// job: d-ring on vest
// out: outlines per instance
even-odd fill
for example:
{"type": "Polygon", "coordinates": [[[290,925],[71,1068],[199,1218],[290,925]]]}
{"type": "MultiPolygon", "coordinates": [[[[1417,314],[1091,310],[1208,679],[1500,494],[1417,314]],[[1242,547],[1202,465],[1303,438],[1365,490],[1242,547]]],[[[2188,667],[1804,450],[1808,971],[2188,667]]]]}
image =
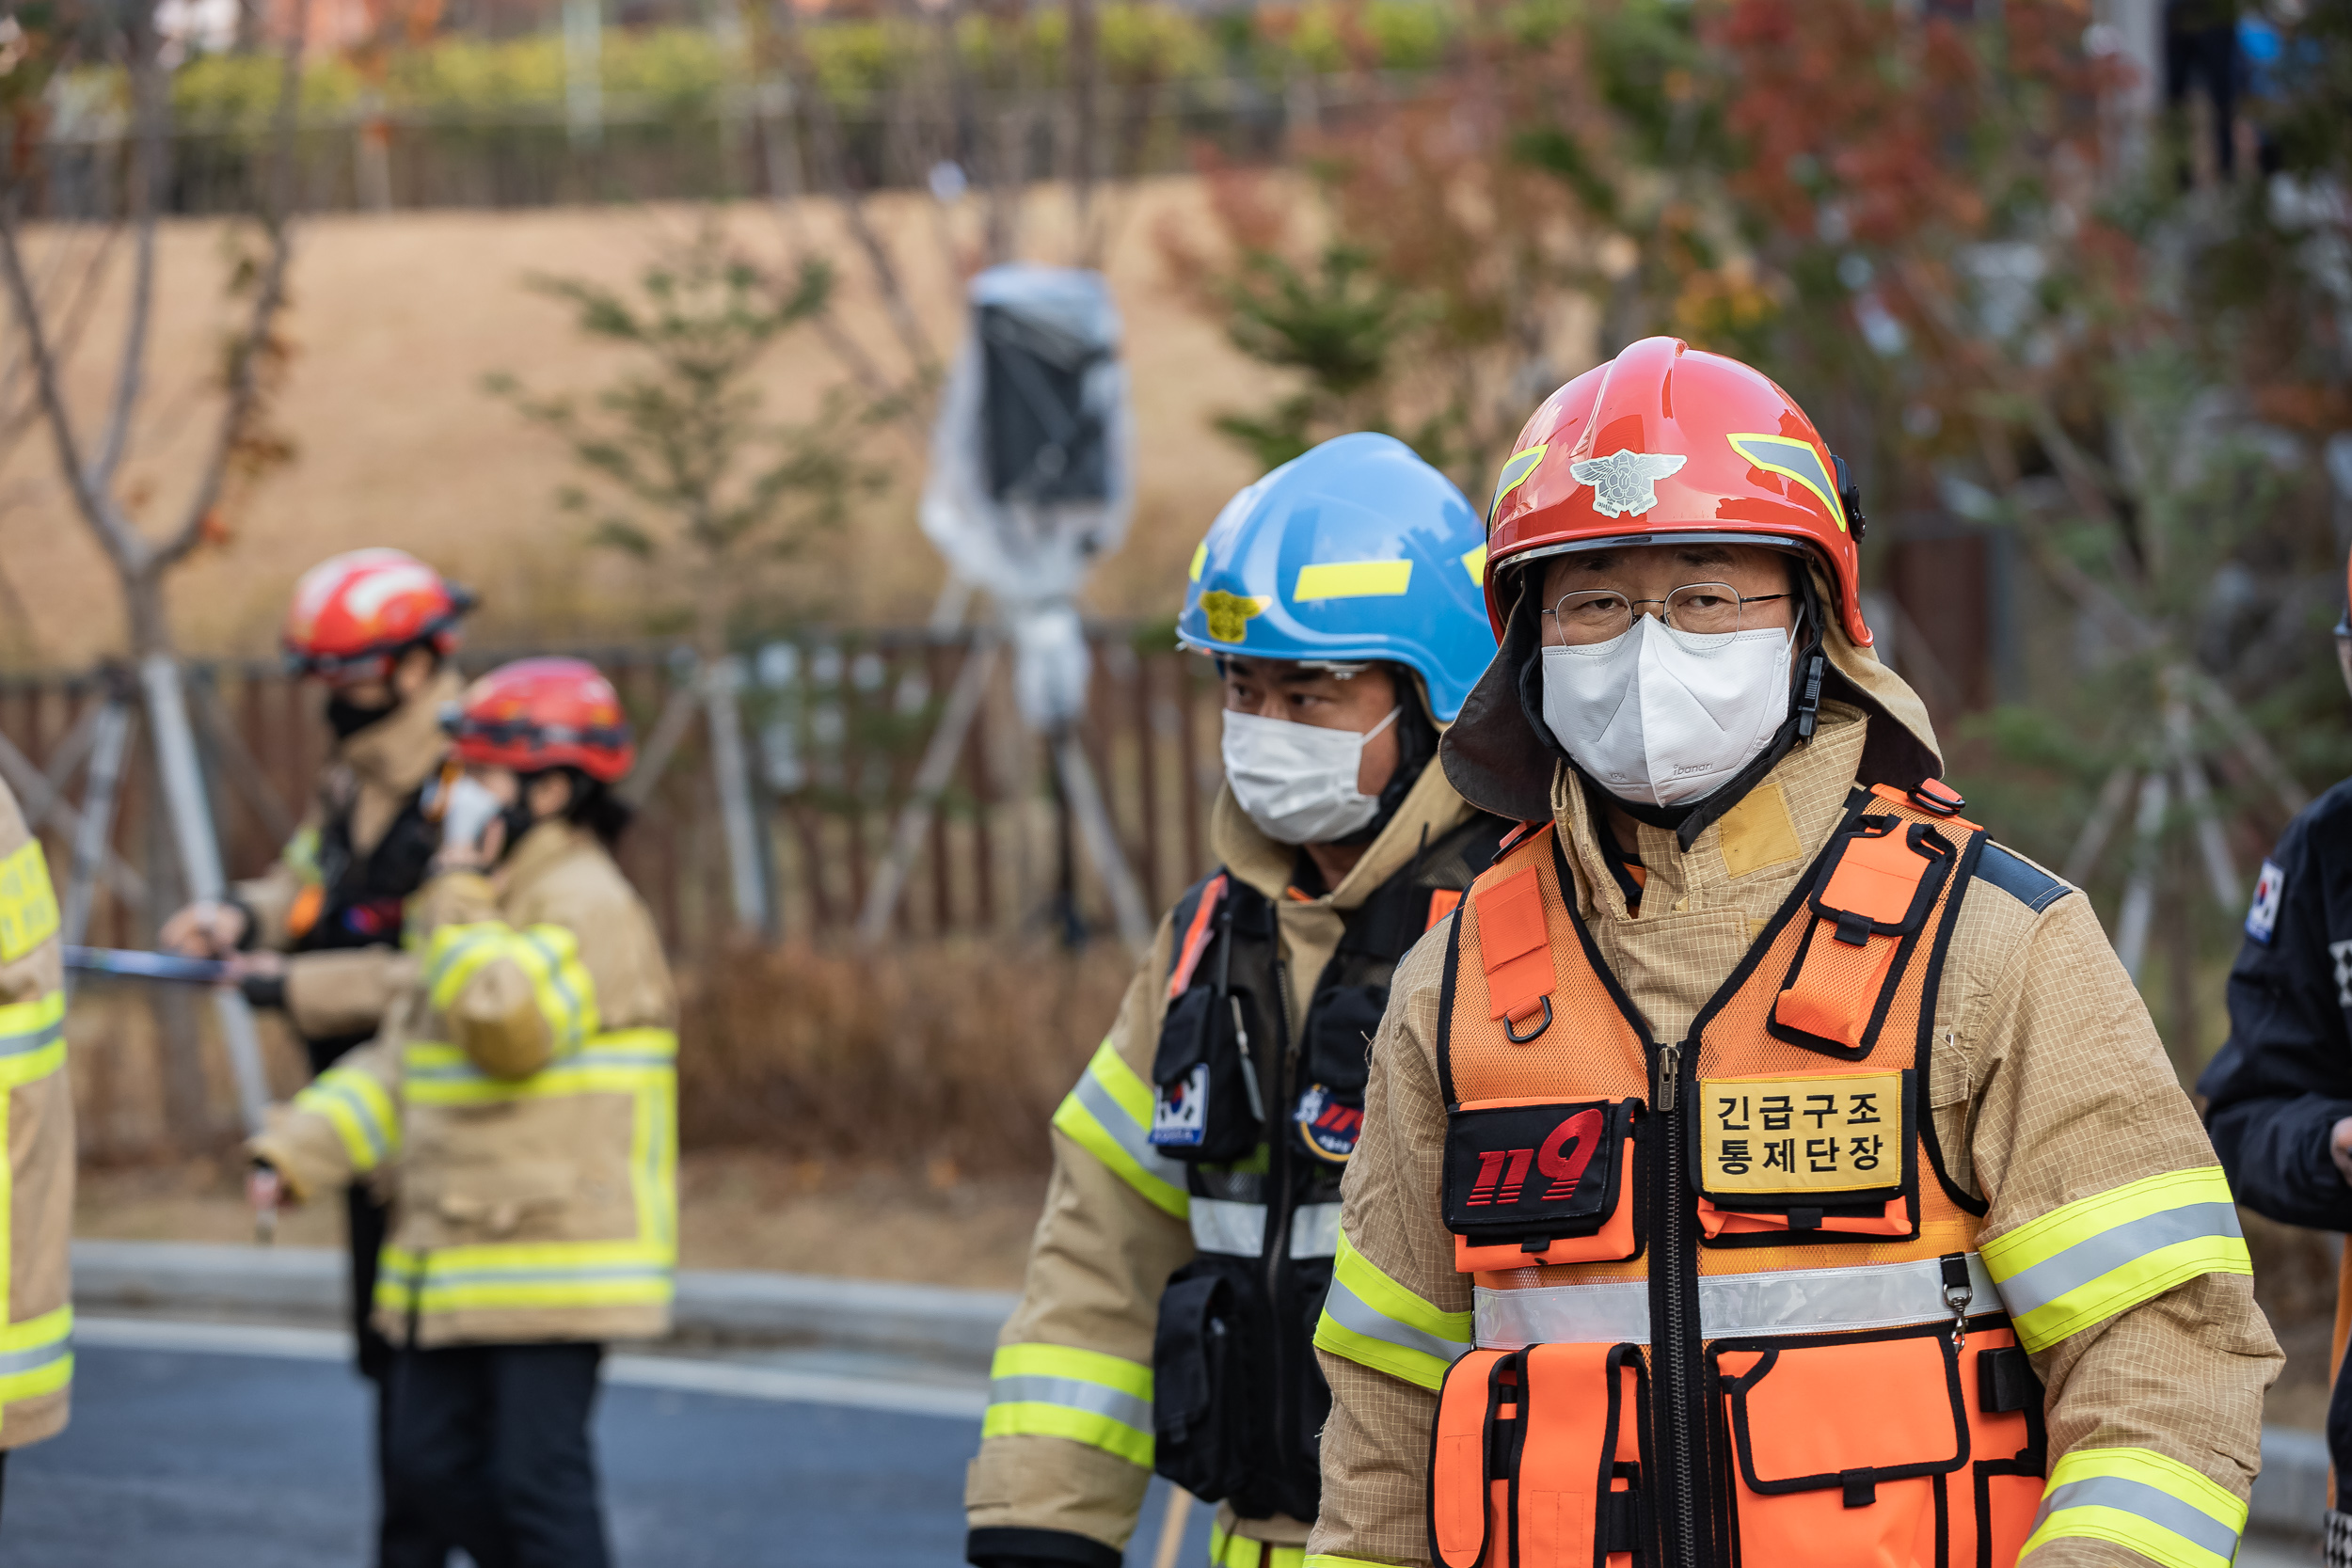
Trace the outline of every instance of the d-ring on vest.
{"type": "Polygon", "coordinates": [[[1431,1484],[1433,1554],[1445,1568],[1597,1568],[1639,1551],[1663,1562],[2010,1564],[2026,1541],[2042,1495],[2046,1449],[2039,1387],[1976,1246],[1979,1206],[1945,1178],[1922,1097],[1942,957],[1986,835],[1931,782],[1914,793],[1860,788],[1818,860],[1680,1042],[1652,1041],[1576,912],[1572,879],[1550,827],[1517,843],[1472,888],[1454,931],[1440,1006],[1438,1065],[1449,1113],[1442,1199],[1460,1270],[1475,1275],[1475,1350],[1454,1364],[1440,1393],[1431,1484]]]}

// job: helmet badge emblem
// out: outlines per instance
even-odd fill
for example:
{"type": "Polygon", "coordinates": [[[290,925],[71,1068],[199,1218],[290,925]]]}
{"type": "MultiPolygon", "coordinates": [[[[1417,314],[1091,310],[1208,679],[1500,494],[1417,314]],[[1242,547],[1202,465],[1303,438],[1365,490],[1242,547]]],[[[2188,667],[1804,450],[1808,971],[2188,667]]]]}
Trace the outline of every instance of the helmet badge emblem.
{"type": "Polygon", "coordinates": [[[1638,452],[1623,449],[1608,457],[1578,460],[1569,467],[1574,481],[1594,486],[1594,508],[1608,516],[1641,515],[1657,505],[1656,482],[1678,471],[1688,462],[1685,455],[1638,452]]]}
{"type": "Polygon", "coordinates": [[[1259,597],[1214,590],[1200,594],[1200,605],[1206,619],[1209,637],[1216,641],[1239,643],[1245,640],[1248,621],[1263,612],[1267,602],[1259,597]]]}

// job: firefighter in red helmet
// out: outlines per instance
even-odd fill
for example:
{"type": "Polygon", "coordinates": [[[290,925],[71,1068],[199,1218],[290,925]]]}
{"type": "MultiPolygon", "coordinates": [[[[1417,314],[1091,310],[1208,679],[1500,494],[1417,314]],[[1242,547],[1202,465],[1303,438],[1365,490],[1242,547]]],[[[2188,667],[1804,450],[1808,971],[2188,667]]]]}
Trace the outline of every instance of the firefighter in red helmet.
{"type": "Polygon", "coordinates": [[[1771,380],[1740,362],[1654,337],[1555,391],[1522,430],[1490,512],[1486,594],[1502,648],[1439,748],[1447,776],[1472,804],[1524,823],[1453,913],[1399,965],[1372,1056],[1363,1130],[1345,1177],[1333,1275],[1315,1339],[1333,1397],[1311,1565],[1438,1563],[1455,1568],[1643,1562],[1672,1568],[2228,1562],[2258,1460],[2262,1393],[2279,1367],[2223,1172],[2086,897],[1991,839],[1948,785],[1922,704],[1873,654],[1858,594],[1859,498],[1806,415],[1771,380]]]}
{"type": "Polygon", "coordinates": [[[370,1175],[385,1183],[395,1215],[373,1291],[373,1322],[395,1347],[384,1384],[385,1506],[378,1560],[383,1568],[444,1568],[452,1551],[512,1568],[600,1568],[609,1561],[589,1424],[604,1342],[667,1332],[675,1246],[675,999],[654,924],[610,853],[628,816],[612,789],[633,761],[629,729],[612,684],[582,660],[537,657],[504,666],[469,687],[448,725],[462,776],[451,784],[431,874],[412,904],[407,936],[421,960],[375,1040],[349,1054],[270,1118],[249,1151],[296,1198],[370,1175]]]}
{"type": "MultiPolygon", "coordinates": [[[[335,739],[302,822],[265,873],[237,885],[222,899],[193,904],[171,916],[161,929],[163,945],[193,956],[231,958],[254,1005],[281,1009],[304,1043],[313,1076],[374,1034],[408,967],[401,947],[403,904],[417,889],[438,841],[437,781],[448,751],[437,715],[458,694],[459,679],[449,662],[472,595],[399,549],[374,548],[338,554],[299,578],[286,618],[281,645],[290,670],[326,687],[325,716],[335,739]]],[[[356,1339],[360,1369],[373,1380],[385,1370],[389,1350],[368,1324],[365,1308],[384,1232],[384,1212],[364,1183],[346,1195],[356,1339]]]]}

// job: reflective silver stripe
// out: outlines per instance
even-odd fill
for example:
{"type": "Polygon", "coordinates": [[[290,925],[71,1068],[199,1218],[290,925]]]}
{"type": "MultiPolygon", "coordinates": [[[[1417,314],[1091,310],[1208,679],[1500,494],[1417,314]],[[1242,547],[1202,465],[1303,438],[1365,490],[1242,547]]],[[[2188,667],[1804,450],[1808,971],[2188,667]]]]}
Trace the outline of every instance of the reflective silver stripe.
{"type": "Polygon", "coordinates": [[[1325,1300],[1325,1313],[1343,1327],[1364,1337],[1423,1354],[1450,1363],[1471,1350],[1470,1343],[1443,1338],[1391,1319],[1361,1300],[1342,1281],[1335,1278],[1325,1300]]]}
{"type": "Polygon", "coordinates": [[[2064,1294],[2165,1247],[2184,1242],[2214,1237],[2242,1238],[2243,1234],[2233,1204],[2213,1201],[2162,1211],[2102,1231],[2010,1277],[2000,1288],[2019,1317],[2053,1303],[2064,1294]]]}
{"type": "MultiPolygon", "coordinates": [[[[1784,1332],[1826,1332],[1886,1327],[1947,1319],[1940,1260],[1931,1259],[1904,1263],[1700,1277],[1701,1335],[1709,1339],[1784,1332]]],[[[1501,1290],[1476,1289],[1474,1307],[1476,1341],[1480,1347],[1512,1349],[1546,1342],[1649,1342],[1649,1309],[1646,1281],[1501,1290]]],[[[2002,1309],[2002,1298],[1976,1253],[1967,1254],[1972,1314],[2002,1309]]]]}
{"type": "Polygon", "coordinates": [[[1263,1251],[1267,1211],[1265,1205],[1193,1196],[1189,1204],[1189,1217],[1196,1248],[1202,1252],[1258,1258],[1263,1251]]]}
{"type": "Polygon", "coordinates": [[[63,1036],[63,1023],[61,1019],[27,1032],[0,1036],[0,1057],[28,1053],[56,1042],[63,1036]]]}
{"type": "Polygon", "coordinates": [[[20,1374],[66,1358],[72,1354],[72,1343],[69,1338],[62,1337],[52,1343],[26,1350],[0,1354],[0,1377],[20,1374]]]}
{"type": "Polygon", "coordinates": [[[2239,1544],[2238,1533],[2192,1504],[2146,1482],[2122,1477],[2097,1476],[2059,1485],[2045,1495],[2033,1525],[2037,1532],[2053,1513],[2069,1508],[2090,1506],[2108,1508],[2137,1516],[2191,1542],[2227,1561],[2234,1557],[2239,1544]]]}
{"type": "Polygon", "coordinates": [[[1094,1118],[1100,1126],[1149,1174],[1175,1188],[1180,1195],[1186,1189],[1187,1176],[1184,1164],[1168,1158],[1149,1142],[1147,1129],[1136,1121],[1106,1086],[1100,1083],[1090,1070],[1082,1074],[1071,1094],[1094,1118]]]}
{"type": "Polygon", "coordinates": [[[1330,1258],[1336,1254],[1341,1207],[1337,1202],[1300,1206],[1293,1214],[1289,1239],[1289,1256],[1294,1259],[1330,1258]]]}
{"type": "Polygon", "coordinates": [[[1077,1379],[1026,1374],[993,1378],[990,1385],[991,1403],[1050,1403],[1099,1415],[1147,1433],[1153,1432],[1152,1402],[1099,1384],[1077,1379]]]}

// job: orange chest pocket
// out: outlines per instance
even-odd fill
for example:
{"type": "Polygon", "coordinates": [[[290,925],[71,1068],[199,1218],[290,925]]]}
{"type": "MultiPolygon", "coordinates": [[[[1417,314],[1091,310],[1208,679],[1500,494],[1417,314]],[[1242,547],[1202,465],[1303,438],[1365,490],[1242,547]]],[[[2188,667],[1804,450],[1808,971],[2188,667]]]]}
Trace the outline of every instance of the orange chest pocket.
{"type": "Polygon", "coordinates": [[[1634,1259],[1642,1249],[1636,1163],[1642,1103],[1632,1099],[1613,1101],[1488,1101],[1457,1104],[1449,1111],[1443,1164],[1443,1218],[1456,1238],[1456,1267],[1462,1272],[1516,1268],[1529,1264],[1613,1261],[1634,1259]]]}
{"type": "Polygon", "coordinates": [[[1838,835],[1809,905],[1813,919],[1796,952],[1765,1025],[1772,1037],[1847,1061],[1867,1056],[1883,1025],[1896,988],[1893,983],[1929,923],[1929,916],[1959,857],[1959,847],[1932,826],[1890,816],[1865,816],[1838,835]]]}

